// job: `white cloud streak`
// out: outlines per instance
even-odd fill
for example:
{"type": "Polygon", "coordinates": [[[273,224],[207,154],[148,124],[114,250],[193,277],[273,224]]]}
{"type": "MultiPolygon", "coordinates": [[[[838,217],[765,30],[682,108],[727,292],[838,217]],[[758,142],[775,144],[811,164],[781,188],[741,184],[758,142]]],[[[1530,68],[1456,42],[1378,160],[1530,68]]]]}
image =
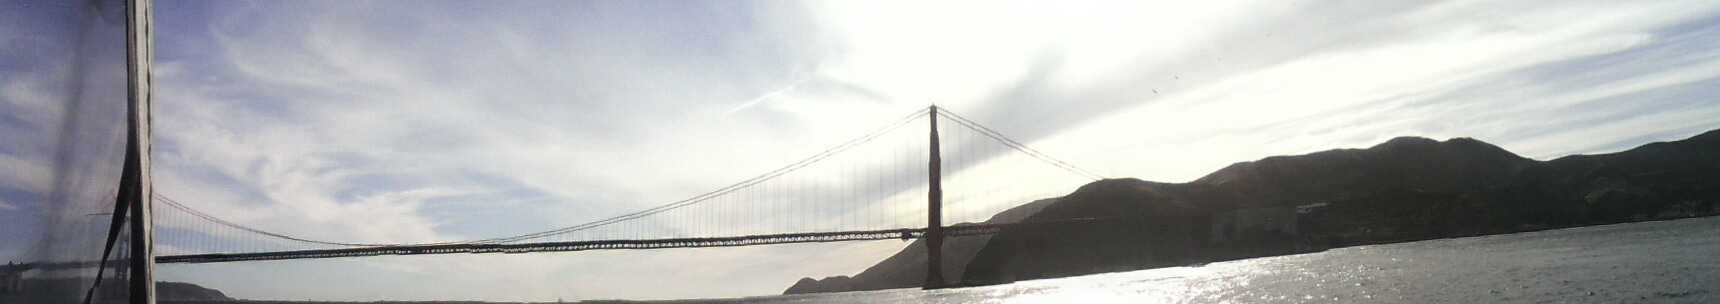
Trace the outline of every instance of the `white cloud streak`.
{"type": "MultiPolygon", "coordinates": [[[[212,3],[204,16],[165,10],[204,3],[168,3],[161,14],[187,27],[163,29],[158,88],[156,171],[159,191],[201,210],[243,224],[296,236],[352,242],[427,242],[513,235],[577,223],[674,201],[732,183],[814,153],[934,102],[1105,176],[1185,181],[1228,164],[1267,156],[1371,145],[1396,135],[1474,136],[1536,158],[1605,150],[1635,139],[1671,139],[1720,125],[1711,84],[1720,78],[1713,28],[1687,28],[1720,15],[1715,4],[1698,1],[1511,3],[1454,1],[1411,4],[1228,1],[1191,3],[1089,2],[829,2],[807,7],[748,2],[741,8],[654,2],[437,4],[400,7],[385,2],[279,3],[212,3]],[[1597,69],[1581,77],[1560,72],[1590,65],[1653,68],[1597,69]]],[[[529,255],[424,257],[194,266],[170,270],[169,277],[204,282],[244,297],[289,297],[313,290],[332,300],[455,299],[522,300],[739,296],[776,293],[801,276],[851,274],[903,246],[888,241],[851,244],[529,255]],[[690,287],[666,292],[656,288],[666,277],[690,287]],[[280,284],[239,284],[269,278],[280,284]]],[[[29,100],[22,81],[0,84],[9,104],[29,100]]]]}

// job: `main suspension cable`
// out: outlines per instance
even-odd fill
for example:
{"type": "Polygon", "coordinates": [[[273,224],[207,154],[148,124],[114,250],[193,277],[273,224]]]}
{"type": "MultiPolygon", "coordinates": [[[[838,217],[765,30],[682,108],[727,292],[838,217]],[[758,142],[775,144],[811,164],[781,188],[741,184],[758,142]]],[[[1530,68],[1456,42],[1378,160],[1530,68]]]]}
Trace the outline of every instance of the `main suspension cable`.
{"type": "Polygon", "coordinates": [[[844,151],[877,138],[928,113],[930,108],[914,112],[884,127],[863,136],[800,161],[752,178],[698,196],[636,212],[616,216],[600,220],[553,230],[508,237],[477,240],[469,243],[504,243],[578,231],[643,217],[696,204],[704,201],[764,182],[823,160],[844,151]]]}
{"type": "Polygon", "coordinates": [[[1090,172],[1063,161],[1057,159],[1029,147],[1002,135],[1002,134],[949,111],[939,111],[938,115],[948,118],[975,131],[999,141],[1005,145],[1011,148],[1047,163],[1083,177],[1095,180],[1100,180],[1105,177],[1090,172]]]}

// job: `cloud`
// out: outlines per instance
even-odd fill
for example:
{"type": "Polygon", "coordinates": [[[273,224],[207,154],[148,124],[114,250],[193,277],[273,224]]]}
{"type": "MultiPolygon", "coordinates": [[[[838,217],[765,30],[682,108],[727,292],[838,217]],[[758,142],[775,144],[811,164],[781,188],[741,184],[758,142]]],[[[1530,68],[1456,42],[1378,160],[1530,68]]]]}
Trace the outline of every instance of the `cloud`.
{"type": "Polygon", "coordinates": [[[762,102],[766,101],[778,95],[795,89],[803,83],[804,83],[804,79],[796,80],[780,90],[772,91],[752,100],[737,106],[729,110],[724,113],[725,116],[735,112],[751,108],[762,102]]]}
{"type": "MultiPolygon", "coordinates": [[[[449,6],[407,10],[371,3],[345,3],[332,7],[271,6],[267,4],[217,3],[207,22],[180,22],[208,35],[170,35],[157,42],[199,52],[164,54],[158,73],[156,174],[158,191],[196,209],[248,226],[299,237],[344,242],[431,242],[506,236],[575,224],[677,200],[765,171],[788,157],[802,157],[822,148],[757,135],[818,136],[853,125],[871,126],[870,113],[902,114],[876,105],[837,125],[785,130],[773,122],[793,121],[808,104],[803,100],[775,102],[765,111],[747,111],[744,120],[720,115],[749,96],[767,91],[793,65],[777,61],[817,55],[749,23],[781,16],[725,16],[705,7],[681,7],[688,13],[670,16],[644,15],[650,8],[581,4],[533,4],[559,6],[468,10],[449,6]],[[684,47],[717,50],[705,55],[651,54],[684,47]]],[[[468,280],[486,273],[521,273],[476,284],[466,297],[509,299],[494,288],[522,282],[565,282],[533,273],[556,264],[531,262],[491,264],[494,260],[461,258],[434,265],[382,259],[328,272],[363,277],[444,271],[468,280]]],[[[836,94],[865,95],[863,88],[843,87],[839,81],[818,80],[804,95],[836,94]]],[[[452,283],[430,279],[411,279],[385,299],[452,283]]],[[[351,289],[327,293],[334,298],[376,298],[351,289]]],[[[256,288],[232,287],[235,294],[281,295],[256,288]]],[[[669,253],[670,261],[696,261],[697,255],[669,253]]],[[[184,276],[220,276],[197,267],[184,276]]],[[[794,276],[795,269],[782,269],[776,276],[794,276]]],[[[615,296],[641,296],[635,289],[615,296]]],[[[551,292],[546,286],[531,295],[551,292]]]]}
{"type": "Polygon", "coordinates": [[[9,172],[0,177],[0,184],[10,189],[32,193],[46,193],[50,190],[53,176],[49,167],[42,162],[27,160],[23,158],[9,154],[0,154],[0,169],[9,172]]]}
{"type": "MultiPolygon", "coordinates": [[[[160,11],[156,168],[158,191],[195,208],[244,225],[306,238],[354,242],[427,242],[499,237],[557,228],[676,201],[758,175],[836,145],[934,102],[1103,176],[1185,181],[1233,162],[1334,148],[1369,146],[1392,136],[1477,137],[1533,157],[1605,151],[1652,140],[1672,139],[1720,124],[1715,103],[1715,5],[1702,2],[1592,2],[1543,7],[1531,3],[1445,2],[1379,4],[1223,1],[1206,3],[1019,2],[741,3],[741,7],[695,3],[593,2],[417,5],[408,7],[379,2],[343,2],[312,6],[265,3],[167,3],[160,11]]],[[[800,276],[851,274],[901,246],[869,242],[850,245],[801,245],[746,248],[492,256],[417,257],[185,267],[174,275],[211,282],[250,282],[238,276],[269,277],[294,267],[344,275],[338,282],[387,281],[404,287],[329,290],[329,299],[383,300],[414,296],[542,301],[551,295],[585,299],[730,296],[776,293],[800,276]],[[664,275],[694,283],[677,294],[628,287],[660,282],[664,275]]],[[[814,173],[922,162],[923,132],[901,131],[906,147],[870,147],[743,196],[838,185],[874,189],[868,198],[884,201],[918,200],[912,172],[865,180],[814,173]]],[[[988,184],[1017,172],[1002,148],[961,154],[957,183],[988,184]]],[[[31,107],[32,79],[0,82],[7,109],[31,107]]],[[[282,297],[324,286],[289,289],[234,284],[216,287],[245,296],[282,297]]],[[[903,208],[872,215],[900,220],[918,212],[903,208]]],[[[750,229],[782,229],[796,224],[759,220],[750,229]]],[[[640,226],[675,232],[698,227],[659,227],[654,217],[640,226]]],[[[736,198],[708,203],[710,207],[750,202],[736,198]]]]}
{"type": "MultiPolygon", "coordinates": [[[[1490,5],[1447,5],[1377,13],[1387,20],[1418,20],[1415,30],[1390,26],[1355,45],[1329,45],[1212,80],[1161,91],[1152,100],[1121,108],[1042,143],[1055,155],[1076,155],[1074,163],[1102,164],[1113,175],[1136,176],[1165,181],[1189,180],[1233,162],[1344,147],[1365,147],[1394,136],[1477,137],[1535,157],[1599,152],[1576,142],[1612,143],[1611,137],[1662,134],[1651,138],[1667,140],[1715,126],[1713,119],[1681,119],[1681,124],[1639,128],[1612,123],[1628,117],[1596,116],[1608,113],[1630,113],[1629,120],[1669,119],[1714,111],[1699,99],[1711,90],[1697,88],[1714,74],[1702,61],[1715,53],[1712,48],[1687,46],[1703,39],[1693,35],[1662,32],[1669,27],[1689,28],[1712,16],[1713,8],[1663,17],[1647,17],[1667,7],[1579,5],[1500,18],[1469,19],[1470,13],[1501,9],[1490,5]],[[1619,66],[1593,70],[1580,78],[1570,74],[1546,75],[1543,71],[1597,66],[1619,66]],[[1543,19],[1580,19],[1584,22],[1535,23],[1543,19]],[[1527,139],[1532,132],[1555,136],[1544,141],[1527,139]],[[1676,71],[1646,67],[1680,65],[1676,71]],[[1584,139],[1580,134],[1616,134],[1584,139]],[[1665,50],[1672,45],[1687,45],[1676,51],[1665,50]],[[1655,92],[1653,99],[1640,94],[1655,92]],[[1132,155],[1120,160],[1115,154],[1132,155]]],[[[1280,48],[1297,49],[1306,45],[1286,45],[1280,48]]],[[[1274,47],[1256,53],[1274,53],[1274,47]]]]}

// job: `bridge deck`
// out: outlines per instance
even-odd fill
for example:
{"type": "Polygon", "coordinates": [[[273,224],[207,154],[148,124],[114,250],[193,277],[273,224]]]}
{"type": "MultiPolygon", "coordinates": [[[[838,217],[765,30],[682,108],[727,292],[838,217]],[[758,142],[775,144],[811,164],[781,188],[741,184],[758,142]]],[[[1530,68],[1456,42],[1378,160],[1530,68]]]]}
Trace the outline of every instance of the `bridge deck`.
{"type": "MultiPolygon", "coordinates": [[[[414,255],[470,253],[509,253],[558,252],[595,250],[724,247],[801,243],[855,241],[921,238],[926,232],[926,228],[904,228],[898,229],[774,234],[726,237],[577,241],[503,244],[481,243],[433,244],[267,252],[241,253],[222,253],[156,256],[156,263],[198,263],[354,257],[391,255],[414,255]]],[[[1102,222],[1133,221],[1164,219],[1160,217],[1121,217],[1117,218],[1092,218],[1001,224],[962,224],[943,228],[944,236],[963,236],[996,234],[1004,230],[1074,224],[1092,224],[1102,222]]]]}
{"type": "MultiPolygon", "coordinates": [[[[652,239],[640,240],[613,240],[495,244],[437,244],[286,251],[246,253],[226,253],[175,255],[156,256],[156,263],[198,263],[273,260],[400,255],[471,253],[518,253],[624,249],[649,249],[745,246],[779,244],[921,238],[927,229],[899,229],[754,235],[730,237],[652,239]]],[[[1004,225],[970,225],[944,228],[946,235],[954,236],[988,234],[996,234],[1004,225]]]]}

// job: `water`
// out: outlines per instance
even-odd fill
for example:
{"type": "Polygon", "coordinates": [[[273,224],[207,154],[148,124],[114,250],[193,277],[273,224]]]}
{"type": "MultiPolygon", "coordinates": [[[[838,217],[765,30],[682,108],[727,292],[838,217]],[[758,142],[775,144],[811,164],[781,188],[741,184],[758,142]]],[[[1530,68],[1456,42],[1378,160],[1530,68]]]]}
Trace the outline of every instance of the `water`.
{"type": "Polygon", "coordinates": [[[723,299],[667,301],[671,303],[1200,303],[1276,303],[1287,302],[1394,303],[1720,303],[1720,217],[1623,224],[1526,233],[1334,249],[1324,252],[1215,263],[1194,267],[1179,267],[1022,282],[1007,285],[927,291],[914,289],[723,299]]]}
{"type": "Polygon", "coordinates": [[[1196,267],[1179,267],[1022,282],[1007,285],[930,291],[898,290],[717,300],[713,302],[776,303],[886,302],[891,303],[1082,303],[1105,302],[1146,303],[1171,302],[1305,302],[1602,303],[1639,302],[1688,303],[1720,303],[1720,217],[1599,226],[1515,234],[1343,248],[1316,253],[1215,263],[1196,267]]]}

